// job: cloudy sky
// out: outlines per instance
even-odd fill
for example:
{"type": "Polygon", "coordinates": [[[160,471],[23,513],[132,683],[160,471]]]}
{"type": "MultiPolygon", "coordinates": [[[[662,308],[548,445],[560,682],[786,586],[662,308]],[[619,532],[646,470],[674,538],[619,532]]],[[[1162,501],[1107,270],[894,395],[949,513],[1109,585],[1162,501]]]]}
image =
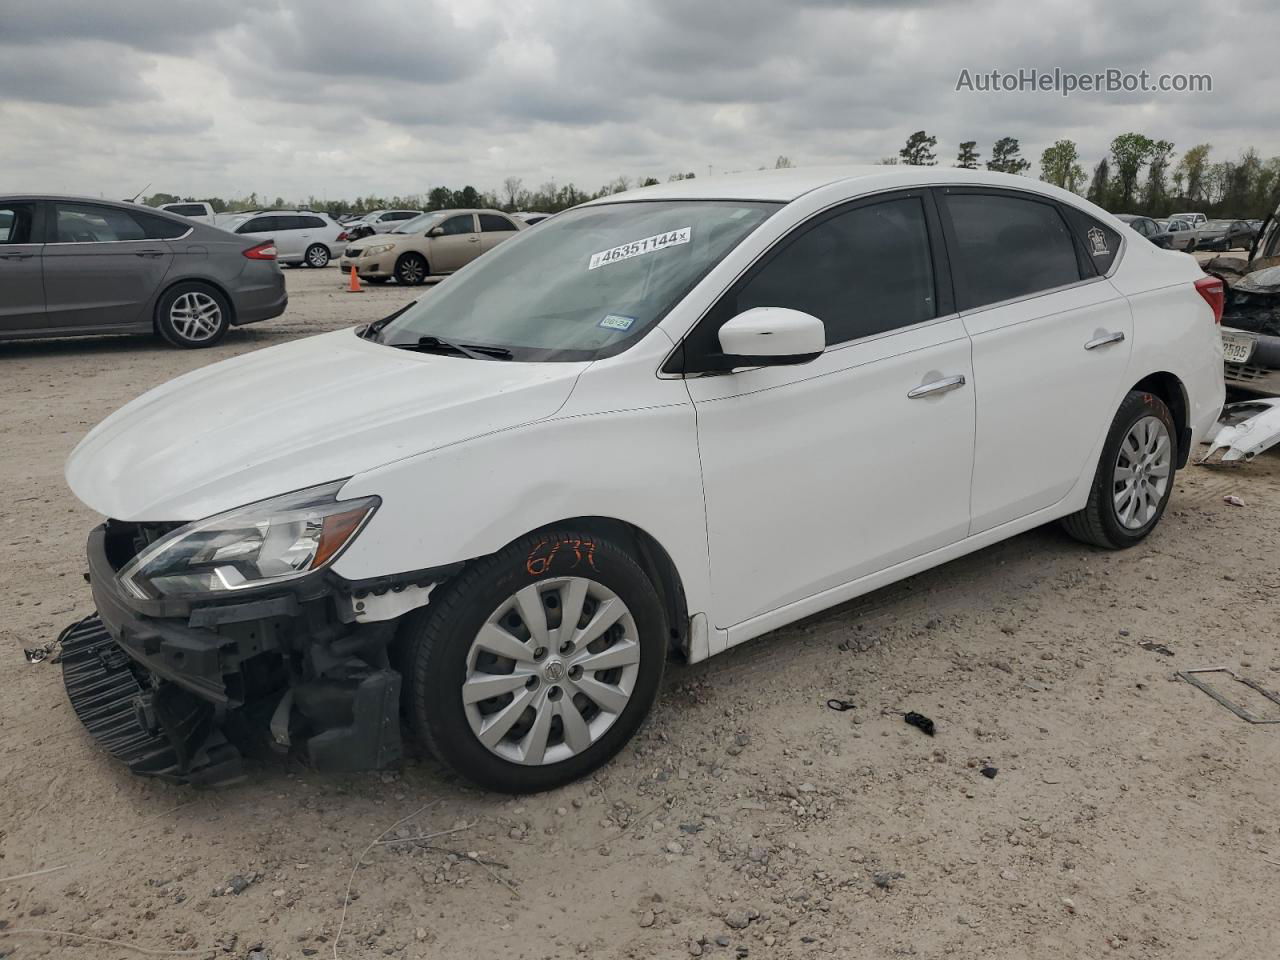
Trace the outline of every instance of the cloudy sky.
{"type": "Polygon", "coordinates": [[[1056,137],[1076,139],[1089,166],[1114,134],[1132,129],[1174,141],[1180,151],[1202,140],[1214,143],[1213,159],[1231,158],[1251,144],[1265,156],[1280,154],[1280,98],[1275,97],[1280,10],[1272,0],[1219,0],[1211,4],[1156,0],[558,0],[162,0],[0,0],[0,155],[6,191],[39,189],[126,198],[144,187],[184,195],[318,197],[411,194],[442,184],[496,190],[507,175],[532,186],[553,179],[592,189],[613,178],[757,168],[784,153],[795,163],[872,162],[895,153],[910,132],[923,127],[938,137],[939,162],[953,163],[958,141],[976,139],[984,160],[996,137],[1018,136],[1032,160],[1056,137]],[[1212,93],[1084,94],[955,92],[959,73],[1024,68],[1089,72],[1106,69],[1206,72],[1213,77],[1212,93]]]}

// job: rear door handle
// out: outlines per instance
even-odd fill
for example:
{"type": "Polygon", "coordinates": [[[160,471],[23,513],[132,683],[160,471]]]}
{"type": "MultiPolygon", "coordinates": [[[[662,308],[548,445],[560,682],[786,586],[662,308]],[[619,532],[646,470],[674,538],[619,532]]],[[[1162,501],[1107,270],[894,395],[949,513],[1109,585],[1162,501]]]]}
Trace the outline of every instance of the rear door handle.
{"type": "Polygon", "coordinates": [[[1087,342],[1084,346],[1084,350],[1092,350],[1110,344],[1122,342],[1126,339],[1124,332],[1113,332],[1095,338],[1087,342]]]}
{"type": "Polygon", "coordinates": [[[966,379],[962,374],[919,385],[908,392],[907,397],[912,400],[957,389],[965,385],[966,379]]]}
{"type": "Polygon", "coordinates": [[[135,256],[141,257],[152,258],[160,257],[164,255],[164,251],[158,250],[141,250],[139,251],[135,251],[135,256]]]}
{"type": "Polygon", "coordinates": [[[0,254],[0,259],[13,260],[23,260],[32,258],[35,253],[25,252],[21,252],[19,253],[10,253],[0,254]]]}

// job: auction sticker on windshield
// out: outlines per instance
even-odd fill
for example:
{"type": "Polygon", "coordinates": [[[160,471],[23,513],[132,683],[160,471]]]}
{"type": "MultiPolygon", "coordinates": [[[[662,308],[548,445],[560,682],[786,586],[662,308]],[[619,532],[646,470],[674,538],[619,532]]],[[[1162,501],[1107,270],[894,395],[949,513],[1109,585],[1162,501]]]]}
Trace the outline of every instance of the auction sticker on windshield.
{"type": "Polygon", "coordinates": [[[691,226],[687,226],[634,241],[592,254],[590,258],[588,269],[593,270],[601,266],[655,252],[669,247],[689,243],[691,238],[691,226]]]}

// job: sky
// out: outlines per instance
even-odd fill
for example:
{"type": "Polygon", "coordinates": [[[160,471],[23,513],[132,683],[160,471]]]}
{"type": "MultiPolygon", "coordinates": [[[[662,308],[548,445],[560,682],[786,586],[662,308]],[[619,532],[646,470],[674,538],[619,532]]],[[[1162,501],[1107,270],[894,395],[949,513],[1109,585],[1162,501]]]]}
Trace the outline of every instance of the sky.
{"type": "Polygon", "coordinates": [[[997,137],[1017,136],[1037,175],[1040,150],[1060,137],[1078,141],[1086,169],[1100,158],[1112,136],[1130,129],[1175,142],[1178,154],[1199,141],[1214,144],[1211,160],[1233,159],[1249,145],[1266,157],[1280,154],[1280,60],[1273,47],[1280,30],[1280,6],[1269,0],[1220,0],[1210,5],[1172,0],[593,0],[197,0],[0,0],[0,191],[39,190],[123,198],[144,189],[197,197],[258,195],[296,200],[419,194],[440,185],[498,191],[505,177],[520,177],[528,188],[552,180],[592,190],[615,178],[757,169],[784,155],[796,165],[873,162],[896,153],[911,132],[923,128],[938,138],[938,163],[953,165],[959,141],[976,140],[983,161],[997,137]],[[1056,68],[1079,74],[1105,70],[1208,73],[1213,92],[1084,93],[956,91],[960,74],[1056,68]]]}

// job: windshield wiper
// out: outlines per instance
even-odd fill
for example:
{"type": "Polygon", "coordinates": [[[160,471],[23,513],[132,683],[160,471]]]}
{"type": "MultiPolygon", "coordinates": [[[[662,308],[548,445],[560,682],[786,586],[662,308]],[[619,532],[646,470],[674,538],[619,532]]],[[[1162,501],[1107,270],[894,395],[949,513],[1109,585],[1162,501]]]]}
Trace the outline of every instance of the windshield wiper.
{"type": "Polygon", "coordinates": [[[493,346],[457,344],[434,335],[421,337],[415,342],[389,344],[393,347],[424,352],[437,352],[454,353],[478,360],[509,360],[513,358],[512,352],[506,348],[493,346]]]}
{"type": "Polygon", "coordinates": [[[414,300],[389,315],[370,323],[358,331],[357,335],[362,338],[377,341],[381,330],[412,307],[418,302],[414,300]]]}

